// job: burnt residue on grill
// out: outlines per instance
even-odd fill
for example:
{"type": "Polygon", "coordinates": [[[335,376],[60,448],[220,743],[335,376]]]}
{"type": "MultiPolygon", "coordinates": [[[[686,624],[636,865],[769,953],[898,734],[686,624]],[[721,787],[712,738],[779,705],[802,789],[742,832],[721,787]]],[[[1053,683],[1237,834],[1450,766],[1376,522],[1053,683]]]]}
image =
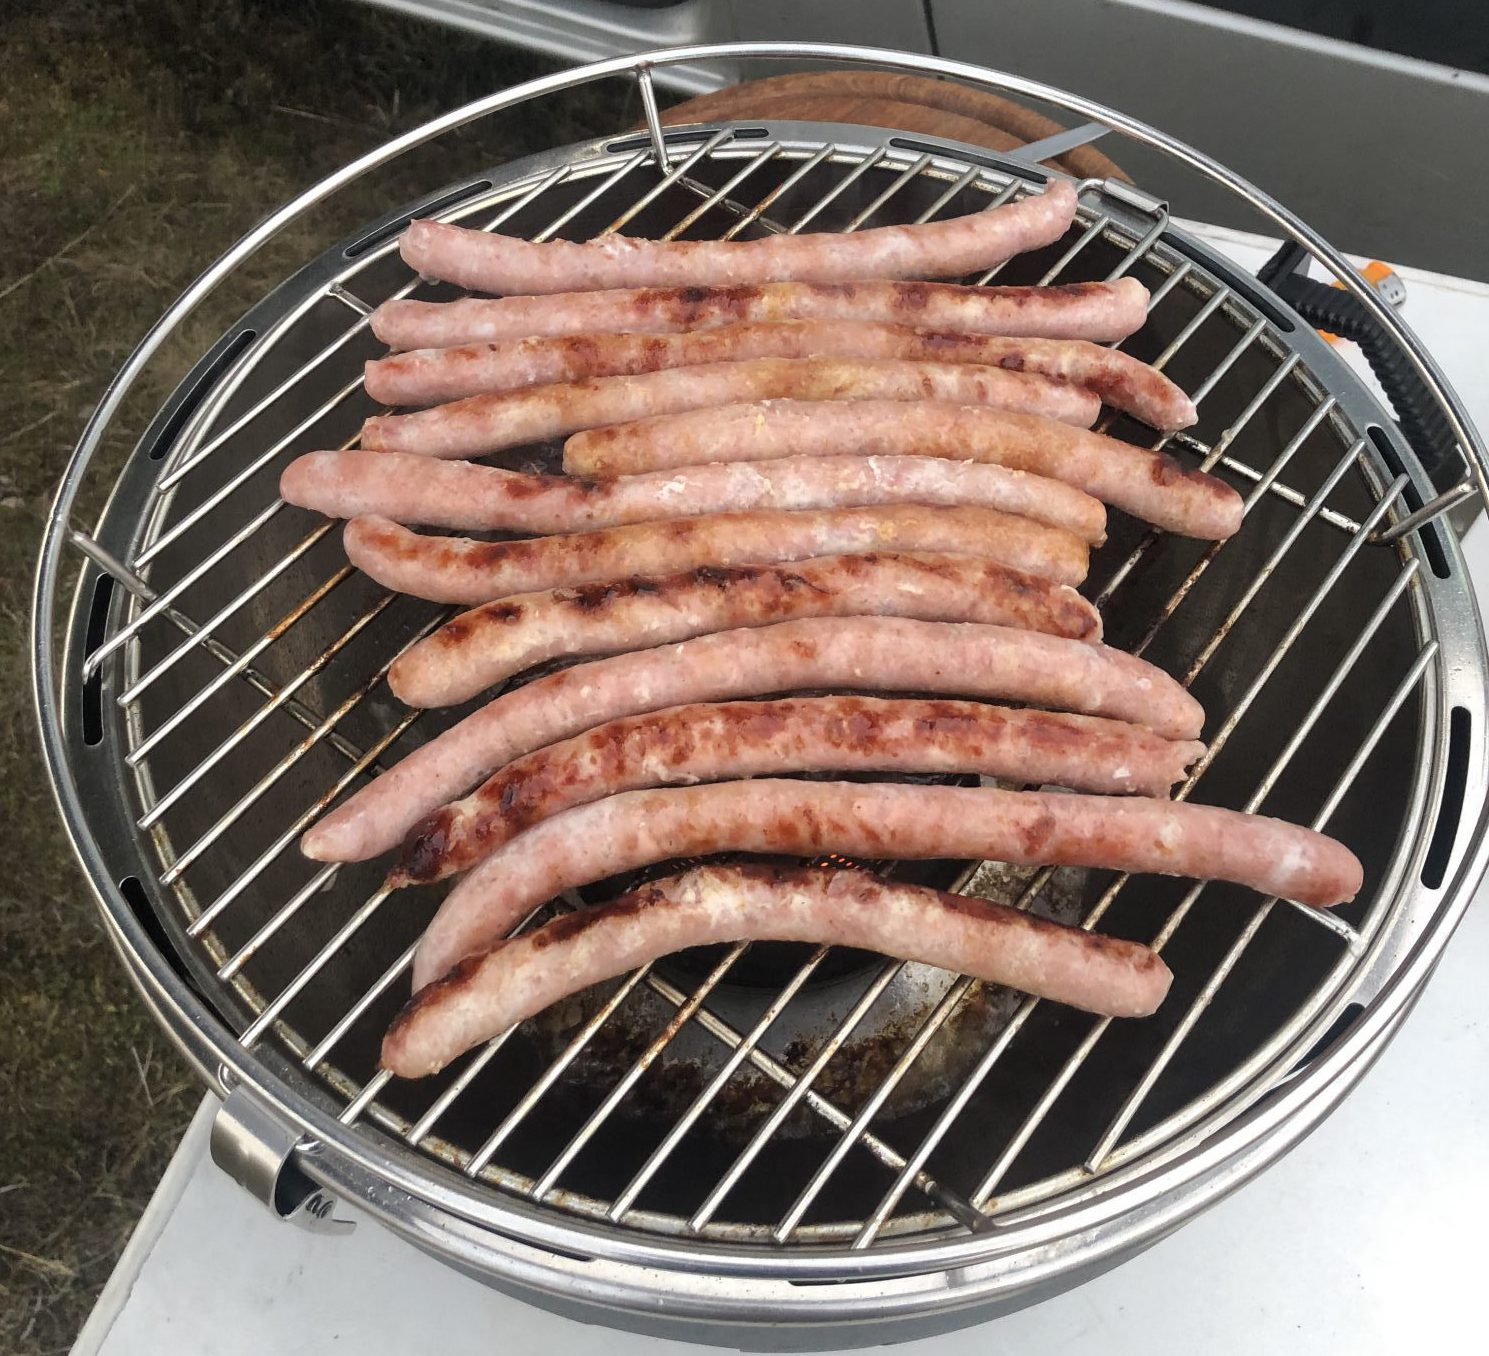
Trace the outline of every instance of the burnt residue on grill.
{"type": "MultiPolygon", "coordinates": [[[[867,1100],[944,995],[953,978],[924,966],[908,966],[826,1063],[812,1087],[850,1115],[867,1100]]],[[[1022,1000],[1010,990],[975,983],[884,1104],[884,1119],[910,1115],[946,1096],[1022,1000]]],[[[871,953],[834,947],[813,973],[795,1003],[773,1024],[760,1049],[795,1076],[804,1072],[847,1011],[887,961],[871,953]]],[[[691,1026],[677,1036],[614,1113],[644,1139],[649,1124],[661,1131],[686,1110],[729,1052],[723,1043],[691,1026]]],[[[667,1000],[644,988],[632,995],[593,1036],[573,1063],[565,1089],[604,1086],[605,1070],[626,1066],[640,1055],[673,1010],[667,1000]]],[[[808,943],[754,943],[707,999],[708,1007],[737,1028],[747,1030],[762,1007],[815,950],[808,943]]],[[[699,1134],[738,1145],[783,1096],[780,1081],[746,1060],[720,1090],[700,1120],[699,1134]]],[[[572,1035],[607,998],[612,985],[573,996],[529,1021],[521,1030],[541,1061],[556,1055],[572,1035]]],[[[689,994],[718,964],[729,948],[718,945],[691,949],[655,963],[658,976],[689,994]]],[[[984,866],[971,883],[978,897],[1011,905],[1033,876],[1029,868],[984,866]]],[[[1042,898],[1043,910],[1064,922],[1075,918],[1085,886],[1085,872],[1060,871],[1042,898]]],[[[932,862],[878,863],[878,873],[943,888],[965,873],[961,864],[932,862]]],[[[584,890],[585,896],[609,899],[698,862],[664,863],[584,890]]],[[[828,1130],[818,1113],[799,1105],[779,1131],[788,1140],[820,1136],[828,1130]]],[[[713,860],[797,866],[798,862],[733,854],[713,860]]],[[[582,910],[557,923],[561,930],[584,927],[582,910]]]]}

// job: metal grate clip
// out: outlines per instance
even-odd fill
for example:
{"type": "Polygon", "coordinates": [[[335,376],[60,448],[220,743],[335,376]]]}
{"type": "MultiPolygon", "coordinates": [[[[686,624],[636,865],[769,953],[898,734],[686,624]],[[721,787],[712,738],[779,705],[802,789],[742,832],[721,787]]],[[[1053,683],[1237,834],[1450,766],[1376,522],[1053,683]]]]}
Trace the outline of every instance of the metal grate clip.
{"type": "Polygon", "coordinates": [[[279,1218],[318,1233],[347,1234],[357,1226],[355,1220],[336,1216],[337,1200],[308,1176],[296,1159],[309,1148],[306,1139],[256,1095],[241,1085],[232,1089],[214,1118],[209,1142],[212,1161],[279,1218]]]}

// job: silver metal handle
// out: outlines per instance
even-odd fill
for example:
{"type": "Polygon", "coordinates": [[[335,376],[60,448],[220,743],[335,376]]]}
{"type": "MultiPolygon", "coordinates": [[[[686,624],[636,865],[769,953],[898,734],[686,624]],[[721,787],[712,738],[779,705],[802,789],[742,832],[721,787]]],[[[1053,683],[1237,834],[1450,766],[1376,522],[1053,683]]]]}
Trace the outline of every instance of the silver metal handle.
{"type": "Polygon", "coordinates": [[[356,1220],[335,1215],[338,1200],[309,1177],[296,1160],[309,1144],[303,1135],[245,1087],[233,1087],[214,1119],[208,1144],[213,1162],[279,1218],[316,1233],[345,1234],[356,1228],[356,1220]]]}

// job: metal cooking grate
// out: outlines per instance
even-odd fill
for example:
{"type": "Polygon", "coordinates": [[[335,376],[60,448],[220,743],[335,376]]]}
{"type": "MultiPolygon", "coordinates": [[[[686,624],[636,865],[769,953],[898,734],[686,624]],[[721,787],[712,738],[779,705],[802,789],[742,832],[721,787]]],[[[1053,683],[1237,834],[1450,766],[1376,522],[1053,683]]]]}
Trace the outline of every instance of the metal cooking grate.
{"type": "MultiPolygon", "coordinates": [[[[403,997],[413,942],[437,899],[431,891],[386,895],[376,866],[319,866],[298,857],[296,837],[332,801],[453,717],[403,711],[381,683],[392,659],[443,615],[425,604],[382,594],[345,564],[333,526],[278,503],[276,473],[301,450],[350,444],[368,412],[359,365],[378,351],[364,317],[389,295],[453,296],[410,277],[397,258],[394,222],[288,285],[269,328],[235,350],[177,433],[126,564],[79,540],[134,596],[117,599],[85,665],[121,719],[139,826],[158,852],[162,922],[205,992],[253,1048],[352,1126],[390,1137],[469,1180],[628,1228],[733,1240],[849,1245],[1012,1220],[1178,1150],[1184,1130],[1239,1110],[1302,1029],[1350,996],[1394,900],[1399,860],[1427,823],[1436,638],[1429,600],[1433,564],[1410,538],[1387,546],[1371,538],[1410,507],[1373,413],[1312,335],[1177,234],[1160,204],[1112,186],[1085,184],[1080,223],[1058,247],[1010,263],[1000,281],[1072,281],[1137,274],[1154,293],[1147,326],[1125,346],[1171,374],[1197,401],[1202,423],[1165,445],[1243,489],[1248,525],[1224,545],[1185,542],[1116,522],[1090,578],[1112,640],[1182,675],[1209,711],[1209,753],[1179,793],[1285,815],[1344,836],[1380,887],[1334,914],[1293,907],[1230,887],[1064,872],[964,872],[963,885],[1158,945],[1177,973],[1172,1000],[1151,1023],[1111,1024],[917,967],[780,947],[742,984],[746,946],[655,966],[483,1048],[431,1083],[406,1087],[375,1071],[376,1039],[403,997]],[[800,1039],[780,1039],[803,1011],[800,1039]]],[[[779,124],[668,137],[664,174],[646,137],[581,147],[504,171],[445,199],[441,218],[541,238],[619,230],[671,238],[837,229],[959,214],[1027,190],[1008,162],[852,129],[779,124]]],[[[1110,431],[1147,442],[1152,432],[1121,420],[1110,431]]],[[[508,464],[551,465],[551,448],[508,464]]]]}

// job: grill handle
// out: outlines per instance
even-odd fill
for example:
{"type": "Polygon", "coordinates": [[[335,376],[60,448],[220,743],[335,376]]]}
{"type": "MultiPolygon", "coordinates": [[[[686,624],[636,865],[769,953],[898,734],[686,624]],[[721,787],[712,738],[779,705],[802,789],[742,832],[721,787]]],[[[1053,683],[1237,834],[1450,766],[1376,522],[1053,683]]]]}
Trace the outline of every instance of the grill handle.
{"type": "Polygon", "coordinates": [[[313,1232],[342,1235],[354,1229],[356,1221],[335,1215],[338,1201],[308,1176],[297,1160],[307,1147],[300,1133],[246,1086],[232,1084],[223,1076],[228,1095],[214,1117],[208,1146],[213,1162],[279,1218],[313,1232]]]}
{"type": "Polygon", "coordinates": [[[1258,273],[1258,279],[1285,301],[1310,325],[1356,342],[1361,349],[1393,409],[1402,432],[1435,487],[1443,489],[1462,480],[1468,469],[1445,414],[1413,367],[1404,349],[1393,341],[1355,295],[1297,272],[1309,256],[1295,241],[1284,244],[1258,273]]]}

